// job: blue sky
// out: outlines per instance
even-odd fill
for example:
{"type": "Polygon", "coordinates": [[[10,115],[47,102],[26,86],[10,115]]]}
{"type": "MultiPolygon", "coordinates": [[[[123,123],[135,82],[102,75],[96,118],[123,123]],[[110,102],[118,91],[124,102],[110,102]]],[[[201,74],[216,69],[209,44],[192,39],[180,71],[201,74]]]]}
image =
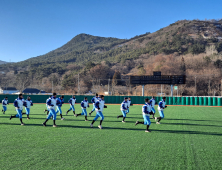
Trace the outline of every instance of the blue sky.
{"type": "Polygon", "coordinates": [[[183,1],[177,0],[96,0],[0,0],[0,60],[16,62],[47,53],[65,44],[75,36],[81,33],[85,33],[98,36],[122,38],[130,38],[148,32],[154,32],[176,21],[184,19],[218,19],[222,18],[222,13],[221,8],[222,4],[222,0],[185,0],[183,1]]]}

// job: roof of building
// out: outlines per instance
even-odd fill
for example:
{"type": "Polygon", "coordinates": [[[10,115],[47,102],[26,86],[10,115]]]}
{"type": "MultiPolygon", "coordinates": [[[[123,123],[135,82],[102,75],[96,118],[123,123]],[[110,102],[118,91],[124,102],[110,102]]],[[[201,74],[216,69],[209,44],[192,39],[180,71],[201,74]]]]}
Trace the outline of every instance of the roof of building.
{"type": "Polygon", "coordinates": [[[14,90],[18,91],[17,90],[15,87],[1,87],[2,90],[11,90],[16,91],[14,90]]]}
{"type": "Polygon", "coordinates": [[[21,92],[24,93],[39,93],[40,91],[40,90],[33,88],[26,88],[26,89],[21,92]]]}

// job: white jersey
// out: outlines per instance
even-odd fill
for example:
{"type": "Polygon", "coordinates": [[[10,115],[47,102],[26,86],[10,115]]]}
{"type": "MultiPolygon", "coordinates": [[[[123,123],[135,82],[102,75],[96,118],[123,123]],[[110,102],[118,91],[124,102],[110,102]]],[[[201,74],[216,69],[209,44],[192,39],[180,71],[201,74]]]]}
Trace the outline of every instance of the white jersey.
{"type": "Polygon", "coordinates": [[[8,100],[4,99],[2,101],[2,105],[5,106],[8,104],[8,100]]]}
{"type": "Polygon", "coordinates": [[[96,111],[100,111],[103,112],[103,109],[104,109],[104,104],[105,104],[105,101],[101,99],[100,100],[97,100],[97,103],[99,107],[99,109],[96,107],[96,111]],[[99,104],[98,104],[99,103],[99,104]]]}
{"type": "Polygon", "coordinates": [[[93,97],[91,101],[93,104],[94,106],[96,102],[100,100],[100,98],[95,96],[96,97],[93,97]]]}
{"type": "Polygon", "coordinates": [[[25,100],[23,99],[17,98],[14,103],[14,107],[15,105],[16,109],[21,110],[23,110],[23,104],[25,100]]]}
{"type": "Polygon", "coordinates": [[[165,101],[163,100],[161,101],[160,101],[158,105],[158,109],[159,111],[163,111],[165,107],[165,101]]]}
{"type": "Polygon", "coordinates": [[[123,111],[123,110],[127,110],[128,105],[128,101],[123,101],[120,106],[120,110],[123,111]]]}
{"type": "Polygon", "coordinates": [[[46,101],[46,106],[49,110],[49,105],[48,107],[47,103],[50,98],[50,96],[46,101]]]}
{"type": "Polygon", "coordinates": [[[128,108],[129,108],[131,104],[131,100],[128,100],[128,108]]]}
{"type": "Polygon", "coordinates": [[[76,102],[76,99],[72,98],[71,97],[69,101],[70,105],[73,105],[74,106],[76,102]]]}
{"type": "Polygon", "coordinates": [[[81,105],[82,109],[85,109],[89,106],[88,101],[85,100],[81,102],[81,105]]]}
{"type": "Polygon", "coordinates": [[[28,101],[30,100],[26,100],[26,108],[31,108],[32,102],[32,100],[28,101]]]}
{"type": "Polygon", "coordinates": [[[143,116],[144,115],[149,115],[147,116],[151,115],[149,114],[151,111],[151,104],[150,106],[147,102],[144,106],[143,104],[142,111],[143,116]]]}
{"type": "Polygon", "coordinates": [[[155,99],[152,98],[150,101],[151,105],[151,107],[154,107],[155,105],[155,99]]]}
{"type": "Polygon", "coordinates": [[[48,100],[47,105],[48,103],[48,108],[51,109],[55,110],[56,108],[57,98],[52,97],[48,100]]]}

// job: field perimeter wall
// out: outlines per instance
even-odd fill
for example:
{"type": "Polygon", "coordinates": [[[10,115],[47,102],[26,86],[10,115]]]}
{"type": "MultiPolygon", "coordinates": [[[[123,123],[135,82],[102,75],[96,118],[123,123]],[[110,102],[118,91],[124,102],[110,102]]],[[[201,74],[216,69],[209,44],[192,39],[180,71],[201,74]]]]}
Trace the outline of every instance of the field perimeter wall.
{"type": "MultiPolygon", "coordinates": [[[[187,105],[206,106],[222,106],[222,98],[220,97],[195,97],[189,96],[191,97],[166,97],[166,104],[169,105],[187,105]]],[[[105,102],[108,104],[119,104],[124,100],[124,96],[105,96],[105,102]]],[[[26,100],[27,96],[31,96],[33,103],[45,103],[47,98],[50,97],[47,95],[23,95],[26,100]]],[[[131,97],[131,100],[133,104],[144,104],[144,99],[147,98],[151,99],[151,96],[125,96],[127,97],[131,97]]],[[[0,100],[1,100],[6,96],[8,97],[9,103],[13,103],[14,101],[18,96],[19,95],[9,95],[1,94],[0,96],[0,100]]],[[[83,100],[85,96],[83,95],[75,95],[75,96],[77,100],[76,102],[79,103],[83,100]]],[[[65,103],[68,103],[68,100],[73,96],[69,95],[65,95],[64,98],[65,103]]],[[[95,96],[88,96],[87,94],[88,100],[90,103],[92,98],[93,97],[95,96]]],[[[156,102],[159,102],[162,98],[163,97],[156,97],[156,102]]]]}

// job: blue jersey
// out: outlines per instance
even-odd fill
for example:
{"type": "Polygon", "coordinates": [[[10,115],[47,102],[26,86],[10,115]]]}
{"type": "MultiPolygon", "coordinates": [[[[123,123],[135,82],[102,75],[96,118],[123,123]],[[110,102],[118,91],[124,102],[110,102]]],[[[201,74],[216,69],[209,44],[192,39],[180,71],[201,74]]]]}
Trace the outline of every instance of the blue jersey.
{"type": "Polygon", "coordinates": [[[62,107],[62,104],[64,104],[64,99],[58,98],[57,99],[57,106],[62,107]]]}
{"type": "Polygon", "coordinates": [[[2,105],[5,106],[8,104],[8,100],[4,99],[2,101],[2,105]]]}
{"type": "Polygon", "coordinates": [[[85,100],[81,102],[81,107],[84,109],[86,109],[86,107],[89,107],[88,101],[85,100]]]}

